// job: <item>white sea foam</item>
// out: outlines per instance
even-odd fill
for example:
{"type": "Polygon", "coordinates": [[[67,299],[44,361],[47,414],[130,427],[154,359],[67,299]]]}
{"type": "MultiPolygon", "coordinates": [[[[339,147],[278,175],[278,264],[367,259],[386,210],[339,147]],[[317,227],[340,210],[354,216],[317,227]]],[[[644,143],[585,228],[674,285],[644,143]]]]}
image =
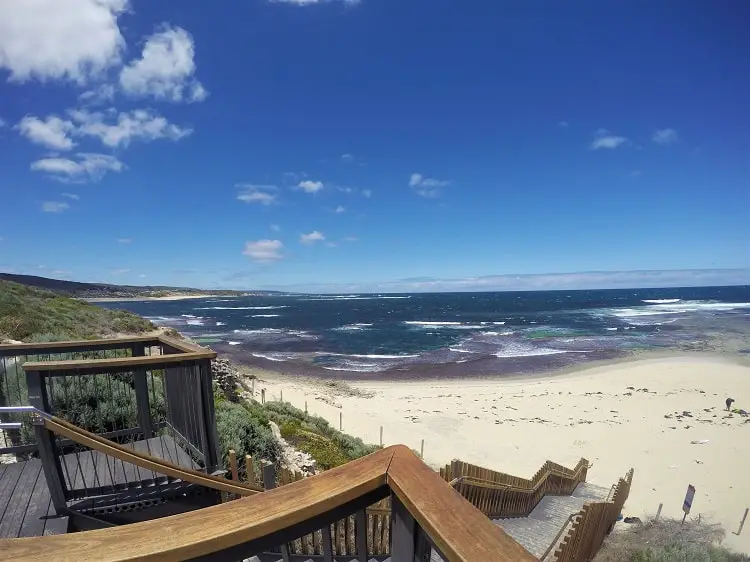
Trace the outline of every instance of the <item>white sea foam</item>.
{"type": "Polygon", "coordinates": [[[609,328],[604,328],[608,331],[616,331],[619,329],[616,327],[613,327],[609,328]]]}
{"type": "Polygon", "coordinates": [[[640,302],[651,304],[672,304],[677,303],[681,301],[681,299],[654,299],[650,300],[643,300],[640,302]]]}
{"type": "Polygon", "coordinates": [[[650,316],[691,313],[696,312],[726,312],[738,309],[750,308],[750,303],[729,303],[710,301],[687,301],[677,300],[679,302],[654,304],[642,307],[622,308],[600,309],[594,313],[610,315],[622,318],[630,318],[644,316],[650,316]]]}
{"type": "Polygon", "coordinates": [[[530,345],[521,343],[513,343],[506,345],[495,353],[496,357],[501,358],[523,357],[540,356],[553,355],[569,353],[588,353],[588,351],[576,350],[565,350],[542,347],[534,347],[530,345]]]}
{"type": "Polygon", "coordinates": [[[188,314],[184,314],[180,316],[184,318],[200,318],[195,315],[188,314]]]}
{"type": "Polygon", "coordinates": [[[253,318],[269,318],[278,317],[281,315],[275,314],[255,314],[257,315],[252,315],[253,318]]]}
{"type": "Polygon", "coordinates": [[[356,324],[351,324],[338,327],[332,329],[335,331],[359,331],[364,330],[373,326],[373,323],[354,323],[356,324]]]}
{"type": "Polygon", "coordinates": [[[485,331],[487,332],[483,332],[479,335],[486,336],[509,336],[514,335],[514,332],[512,331],[499,332],[495,331],[485,331]]]}
{"type": "Polygon", "coordinates": [[[262,328],[260,329],[239,329],[233,330],[233,333],[239,335],[251,338],[274,338],[278,339],[291,338],[307,339],[314,340],[318,339],[318,336],[304,331],[296,330],[288,330],[276,328],[262,328]]]}
{"type": "Polygon", "coordinates": [[[406,325],[428,329],[447,329],[470,330],[477,330],[482,329],[486,326],[479,324],[464,324],[460,322],[448,321],[441,322],[439,321],[405,321],[404,324],[406,325]]]}
{"type": "Polygon", "coordinates": [[[219,306],[215,307],[211,307],[197,308],[194,310],[266,310],[287,308],[289,306],[261,306],[239,307],[222,307],[219,306]]]}
{"type": "Polygon", "coordinates": [[[503,321],[504,322],[494,322],[491,324],[496,325],[504,325],[507,323],[503,321]]]}
{"type": "Polygon", "coordinates": [[[477,352],[470,350],[463,349],[459,348],[449,348],[449,351],[460,353],[477,353],[477,352]]]}
{"type": "Polygon", "coordinates": [[[197,326],[201,326],[204,324],[202,320],[195,319],[191,319],[186,322],[188,325],[197,326]]]}
{"type": "Polygon", "coordinates": [[[223,326],[227,324],[223,322],[216,322],[216,326],[223,326]]]}
{"type": "Polygon", "coordinates": [[[227,343],[232,346],[241,345],[241,342],[232,341],[228,341],[227,343]]]}
{"type": "Polygon", "coordinates": [[[251,353],[255,357],[265,359],[271,361],[278,362],[282,362],[287,360],[287,358],[276,354],[268,353],[262,354],[264,353],[251,353]]]}

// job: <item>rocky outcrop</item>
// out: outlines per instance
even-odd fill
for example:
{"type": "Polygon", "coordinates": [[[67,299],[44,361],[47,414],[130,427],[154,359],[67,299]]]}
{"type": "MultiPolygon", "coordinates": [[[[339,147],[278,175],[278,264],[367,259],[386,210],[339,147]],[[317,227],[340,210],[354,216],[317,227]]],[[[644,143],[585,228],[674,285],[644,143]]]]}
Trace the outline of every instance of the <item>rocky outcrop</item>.
{"type": "Polygon", "coordinates": [[[297,450],[282,437],[278,425],[273,422],[268,422],[274,437],[281,447],[282,451],[281,460],[282,467],[287,469],[292,472],[301,472],[305,477],[317,474],[317,467],[315,459],[307,453],[297,450]]]}
{"type": "Polygon", "coordinates": [[[217,358],[211,362],[212,379],[216,382],[223,392],[228,400],[235,402],[239,402],[240,398],[238,387],[240,380],[240,375],[238,372],[227,359],[217,358]]]}

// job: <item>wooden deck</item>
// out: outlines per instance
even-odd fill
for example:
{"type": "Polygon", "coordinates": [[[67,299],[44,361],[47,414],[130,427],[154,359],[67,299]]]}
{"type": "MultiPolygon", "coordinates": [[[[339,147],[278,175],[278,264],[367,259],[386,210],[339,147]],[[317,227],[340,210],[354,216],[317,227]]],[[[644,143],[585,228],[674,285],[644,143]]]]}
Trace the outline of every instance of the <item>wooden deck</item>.
{"type": "MultiPolygon", "coordinates": [[[[31,537],[66,533],[68,529],[68,517],[56,517],[40,460],[33,459],[23,462],[0,465],[0,538],[31,537]]],[[[84,452],[66,454],[61,459],[64,477],[73,481],[73,489],[83,496],[85,491],[103,494],[136,488],[143,482],[152,481],[160,475],[128,463],[123,463],[98,451],[88,450],[84,452]]],[[[136,442],[131,445],[135,450],[147,453],[187,468],[196,468],[195,464],[186,452],[169,436],[162,436],[136,442]]]]}

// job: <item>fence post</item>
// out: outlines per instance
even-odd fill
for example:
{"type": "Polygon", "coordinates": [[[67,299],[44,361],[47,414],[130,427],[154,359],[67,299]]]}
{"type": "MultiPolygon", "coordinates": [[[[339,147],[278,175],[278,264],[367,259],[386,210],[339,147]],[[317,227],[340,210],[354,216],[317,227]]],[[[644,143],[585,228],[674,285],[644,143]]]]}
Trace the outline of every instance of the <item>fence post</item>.
{"type": "Polygon", "coordinates": [[[381,424],[380,429],[380,446],[382,449],[383,445],[383,427],[381,424]]]}
{"type": "MultiPolygon", "coordinates": [[[[65,482],[60,462],[59,454],[56,447],[54,433],[45,428],[42,420],[38,420],[34,427],[40,458],[54,508],[57,514],[61,515],[67,511],[65,482]]],[[[45,412],[51,413],[44,379],[40,371],[30,371],[25,373],[28,391],[29,404],[45,412]]]]}
{"type": "Polygon", "coordinates": [[[253,463],[251,455],[245,455],[246,480],[249,484],[254,485],[255,483],[255,477],[253,463]]]}
{"type": "Polygon", "coordinates": [[[275,467],[271,462],[267,462],[262,464],[262,470],[263,486],[265,490],[271,490],[276,488],[276,472],[275,467]]]}
{"type": "Polygon", "coordinates": [[[307,416],[308,412],[308,405],[306,400],[305,402],[305,413],[307,416]]]}
{"type": "Polygon", "coordinates": [[[663,505],[663,503],[660,503],[655,517],[655,521],[658,521],[660,517],[662,511],[663,505]]]}
{"type": "Polygon", "coordinates": [[[420,455],[420,457],[423,461],[424,459],[424,439],[421,440],[420,455]]]}
{"type": "MultiPolygon", "coordinates": [[[[134,373],[134,389],[136,397],[136,401],[138,424],[146,440],[153,437],[153,429],[150,411],[150,405],[148,392],[147,375],[145,368],[137,368],[134,373]]],[[[131,344],[131,353],[133,357],[140,357],[145,356],[145,344],[141,342],[131,344]]]]}
{"type": "Polygon", "coordinates": [[[261,389],[261,403],[264,404],[265,404],[265,388],[263,389],[261,389]]]}
{"type": "Polygon", "coordinates": [[[280,392],[280,402],[284,403],[283,402],[283,389],[281,389],[280,392]]]}
{"type": "Polygon", "coordinates": [[[255,379],[252,379],[251,384],[251,395],[254,399],[255,393],[255,379]]]}
{"type": "Polygon", "coordinates": [[[343,431],[343,414],[344,413],[340,412],[340,431],[343,431]]]}
{"type": "Polygon", "coordinates": [[[229,451],[229,458],[232,480],[239,481],[239,477],[237,459],[235,450],[231,449],[229,451]]]}
{"type": "Polygon", "coordinates": [[[740,535],[743,529],[746,519],[748,515],[748,511],[750,511],[750,508],[746,508],[744,514],[737,532],[735,533],[738,537],[740,535]]]}
{"type": "Polygon", "coordinates": [[[212,384],[211,363],[209,359],[201,361],[198,366],[199,370],[200,390],[203,414],[205,442],[204,459],[206,471],[209,475],[216,471],[220,465],[219,444],[215,416],[213,388],[212,384]]]}

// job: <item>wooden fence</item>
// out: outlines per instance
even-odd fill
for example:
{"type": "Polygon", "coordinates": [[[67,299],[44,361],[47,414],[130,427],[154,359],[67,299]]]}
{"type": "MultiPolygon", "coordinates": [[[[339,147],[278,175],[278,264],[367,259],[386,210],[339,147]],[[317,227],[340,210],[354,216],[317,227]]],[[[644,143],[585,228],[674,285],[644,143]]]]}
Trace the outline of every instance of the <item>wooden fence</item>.
{"type": "Polygon", "coordinates": [[[632,468],[616,485],[611,501],[586,503],[576,519],[575,518],[566,536],[561,542],[555,553],[555,562],[586,562],[592,560],[600,548],[604,539],[611,531],[629,495],[634,470],[632,468]]]}
{"type": "Polygon", "coordinates": [[[544,495],[567,495],[573,492],[578,484],[585,481],[590,463],[582,457],[573,470],[548,460],[530,480],[476,466],[456,460],[440,469],[441,477],[452,484],[457,491],[481,511],[490,517],[516,517],[529,515],[544,495]]]}

